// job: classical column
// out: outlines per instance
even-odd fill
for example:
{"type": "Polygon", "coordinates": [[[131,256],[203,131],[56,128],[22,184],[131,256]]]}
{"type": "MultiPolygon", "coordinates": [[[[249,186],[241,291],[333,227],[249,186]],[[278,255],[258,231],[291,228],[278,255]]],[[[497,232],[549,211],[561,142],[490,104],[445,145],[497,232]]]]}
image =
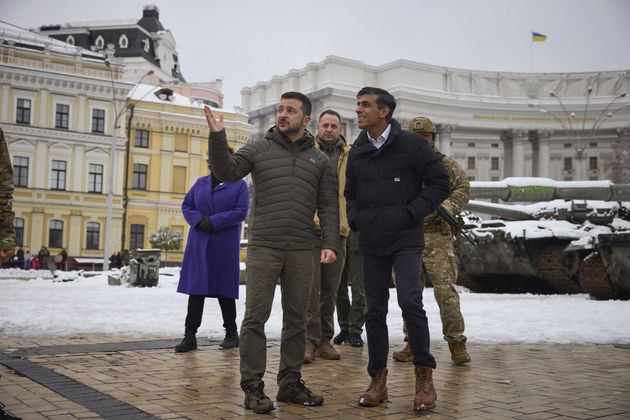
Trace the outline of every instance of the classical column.
{"type": "Polygon", "coordinates": [[[34,208],[31,217],[31,228],[30,249],[35,256],[43,244],[43,240],[46,234],[44,230],[44,208],[34,208]]]}
{"type": "MultiPolygon", "coordinates": [[[[46,127],[46,122],[48,115],[48,105],[49,97],[48,93],[49,93],[47,89],[40,89],[40,99],[39,118],[38,125],[41,127],[46,127]]],[[[52,126],[54,127],[54,118],[53,118],[52,126]]]]}
{"type": "Polygon", "coordinates": [[[452,147],[451,147],[453,127],[452,125],[446,125],[440,124],[437,126],[437,130],[439,137],[439,142],[437,145],[441,153],[448,156],[452,155],[452,147]]]}
{"type": "MultiPolygon", "coordinates": [[[[80,238],[84,237],[82,234],[82,219],[81,212],[73,210],[70,216],[69,231],[68,238],[80,238]]],[[[68,246],[67,252],[71,255],[80,255],[82,245],[81,241],[77,240],[70,240],[68,246]]]]}
{"type": "Polygon", "coordinates": [[[524,155],[525,147],[525,143],[528,139],[528,133],[524,130],[518,129],[513,131],[512,141],[513,145],[512,150],[513,176],[517,177],[521,177],[525,176],[525,153],[524,155]]]}
{"type": "Polygon", "coordinates": [[[552,132],[548,130],[538,130],[538,149],[537,164],[538,170],[536,176],[550,178],[550,139],[552,132]]]}
{"type": "Polygon", "coordinates": [[[512,130],[506,130],[501,132],[500,139],[503,144],[503,154],[504,158],[503,175],[504,178],[514,176],[513,165],[513,134],[512,130]]]}
{"type": "MultiPolygon", "coordinates": [[[[10,85],[6,83],[2,83],[0,86],[2,102],[0,103],[4,104],[0,109],[0,121],[8,124],[8,114],[9,108],[15,106],[9,103],[9,95],[10,85]]],[[[16,121],[11,121],[14,122],[16,121]]]]}

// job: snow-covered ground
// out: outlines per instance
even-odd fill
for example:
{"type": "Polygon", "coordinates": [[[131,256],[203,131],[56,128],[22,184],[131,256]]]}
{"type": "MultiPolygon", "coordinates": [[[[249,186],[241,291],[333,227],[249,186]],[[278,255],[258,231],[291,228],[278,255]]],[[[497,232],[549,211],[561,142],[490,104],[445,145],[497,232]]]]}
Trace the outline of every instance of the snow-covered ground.
{"type": "MultiPolygon", "coordinates": [[[[161,269],[158,286],[149,288],[108,285],[107,272],[86,278],[75,272],[61,273],[60,279],[53,281],[49,271],[0,270],[0,338],[5,337],[48,335],[63,336],[86,333],[126,335],[133,337],[160,336],[175,338],[182,335],[188,296],[176,293],[179,272],[178,268],[161,269]]],[[[538,342],[567,343],[630,343],[630,301],[596,301],[584,295],[479,294],[460,288],[461,305],[466,324],[466,334],[471,342],[481,343],[538,342]]],[[[207,299],[203,322],[198,334],[215,339],[223,338],[221,312],[215,299],[207,299]]],[[[396,290],[391,288],[388,321],[391,342],[403,341],[401,311],[396,304],[396,290]]],[[[439,339],[442,333],[438,309],[431,289],[425,289],[424,300],[433,339],[439,339]]],[[[280,303],[280,288],[276,292],[274,307],[266,328],[269,339],[280,339],[282,314],[280,303]]],[[[238,323],[243,319],[245,288],[241,285],[241,297],[237,302],[238,323]]]]}

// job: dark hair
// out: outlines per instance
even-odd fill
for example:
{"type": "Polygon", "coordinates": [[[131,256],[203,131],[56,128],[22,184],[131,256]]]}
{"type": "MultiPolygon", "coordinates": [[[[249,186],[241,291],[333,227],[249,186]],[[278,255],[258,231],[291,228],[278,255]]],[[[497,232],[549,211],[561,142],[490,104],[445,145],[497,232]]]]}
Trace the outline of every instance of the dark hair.
{"type": "Polygon", "coordinates": [[[390,111],[386,118],[387,122],[390,123],[392,118],[393,113],[396,107],[396,101],[394,97],[387,91],[383,89],[375,87],[363,87],[358,93],[356,97],[358,98],[364,95],[376,95],[376,102],[379,109],[381,109],[385,106],[389,107],[390,111]]]}
{"type": "Polygon", "coordinates": [[[301,110],[305,116],[311,116],[312,106],[310,99],[305,95],[299,92],[289,91],[291,92],[286,92],[281,95],[281,99],[295,99],[301,102],[301,110]]]}
{"type": "Polygon", "coordinates": [[[323,116],[327,114],[335,116],[338,118],[340,123],[342,122],[342,119],[339,113],[331,109],[326,109],[328,110],[324,110],[319,116],[318,121],[319,122],[323,116]]]}

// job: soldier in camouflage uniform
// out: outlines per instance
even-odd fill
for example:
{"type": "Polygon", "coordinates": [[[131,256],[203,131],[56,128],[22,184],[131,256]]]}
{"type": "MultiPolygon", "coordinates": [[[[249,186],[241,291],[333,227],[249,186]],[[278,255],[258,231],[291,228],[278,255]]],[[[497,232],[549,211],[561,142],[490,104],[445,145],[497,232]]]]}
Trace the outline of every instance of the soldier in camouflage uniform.
{"type": "Polygon", "coordinates": [[[0,129],[0,263],[9,261],[13,255],[15,249],[16,233],[14,226],[14,213],[12,210],[12,200],[14,188],[13,179],[13,171],[6,141],[2,129],[0,129]]]}
{"type": "MultiPolygon", "coordinates": [[[[453,233],[449,224],[434,212],[425,218],[424,227],[425,248],[423,255],[423,261],[424,267],[433,285],[434,295],[439,307],[443,330],[443,335],[449,346],[454,364],[459,365],[472,361],[466,350],[465,343],[467,338],[464,334],[464,320],[460,310],[460,299],[454,286],[457,279],[458,269],[453,244],[453,233]]],[[[451,195],[441,204],[453,215],[460,213],[469,200],[470,186],[467,175],[461,166],[452,157],[444,156],[442,161],[448,172],[452,187],[451,195]]],[[[439,153],[435,143],[436,130],[432,121],[424,117],[415,117],[409,123],[407,129],[420,135],[439,153]]],[[[393,356],[395,360],[406,362],[414,359],[408,343],[402,351],[394,352],[393,356]]]]}

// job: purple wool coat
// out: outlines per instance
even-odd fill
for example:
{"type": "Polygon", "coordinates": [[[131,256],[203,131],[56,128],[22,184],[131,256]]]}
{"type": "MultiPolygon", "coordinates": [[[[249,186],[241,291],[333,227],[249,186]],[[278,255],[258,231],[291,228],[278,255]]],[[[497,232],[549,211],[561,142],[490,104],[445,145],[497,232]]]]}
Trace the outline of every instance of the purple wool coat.
{"type": "Polygon", "coordinates": [[[249,206],[249,194],[246,182],[242,180],[222,183],[213,188],[211,176],[209,175],[198,179],[186,195],[182,204],[183,215],[190,227],[177,290],[180,293],[210,297],[221,296],[234,299],[239,298],[239,257],[241,225],[247,214],[249,206]],[[214,230],[210,234],[195,228],[204,215],[211,219],[214,230]]]}

